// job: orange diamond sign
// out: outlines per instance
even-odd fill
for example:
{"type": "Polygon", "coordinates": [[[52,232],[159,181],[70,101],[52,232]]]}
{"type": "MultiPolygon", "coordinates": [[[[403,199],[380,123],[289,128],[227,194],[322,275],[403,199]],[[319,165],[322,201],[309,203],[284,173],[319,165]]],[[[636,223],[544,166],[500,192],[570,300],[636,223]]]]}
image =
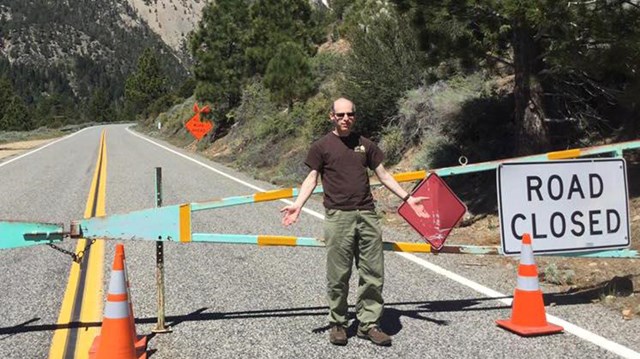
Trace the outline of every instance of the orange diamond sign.
{"type": "Polygon", "coordinates": [[[200,140],[214,127],[212,123],[207,121],[205,122],[201,121],[200,116],[201,113],[209,113],[210,111],[209,105],[202,108],[198,107],[196,102],[193,107],[195,114],[190,120],[186,122],[185,126],[188,131],[198,140],[200,140]]]}

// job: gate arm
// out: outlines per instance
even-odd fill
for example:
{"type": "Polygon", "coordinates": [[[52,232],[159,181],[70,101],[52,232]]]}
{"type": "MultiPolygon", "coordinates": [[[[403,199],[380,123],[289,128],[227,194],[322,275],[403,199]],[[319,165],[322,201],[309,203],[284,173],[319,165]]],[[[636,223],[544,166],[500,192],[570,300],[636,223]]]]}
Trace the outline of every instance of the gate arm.
{"type": "MultiPolygon", "coordinates": [[[[430,172],[435,173],[440,177],[494,170],[502,163],[513,162],[531,162],[555,160],[605,154],[621,157],[624,150],[640,149],[640,140],[619,143],[585,148],[580,148],[521,157],[504,159],[457,166],[446,167],[429,170],[421,170],[394,174],[393,177],[399,182],[410,182],[424,179],[430,172]]],[[[281,199],[297,197],[299,193],[299,188],[282,188],[264,192],[258,192],[250,195],[229,197],[198,203],[191,203],[192,211],[199,211],[281,199]]],[[[317,194],[324,192],[322,186],[317,186],[312,193],[317,194]]],[[[381,183],[373,182],[370,187],[382,186],[381,183]]]]}
{"type": "Polygon", "coordinates": [[[191,236],[191,204],[176,205],[146,209],[127,213],[85,219],[78,221],[80,229],[80,234],[83,238],[94,239],[137,240],[170,241],[189,241],[191,236]]]}
{"type": "MultiPolygon", "coordinates": [[[[219,234],[209,233],[191,233],[191,204],[178,205],[148,209],[122,214],[91,218],[78,221],[81,236],[88,239],[139,240],[162,241],[177,241],[185,243],[193,242],[239,244],[250,244],[262,246],[291,246],[324,247],[324,240],[310,237],[303,237],[268,235],[219,234]]],[[[393,242],[383,242],[383,248],[387,251],[435,253],[431,246],[427,243],[393,242]]],[[[438,253],[498,254],[498,247],[490,246],[453,245],[444,247],[438,253]]]]}
{"type": "Polygon", "coordinates": [[[500,164],[510,162],[533,162],[566,159],[588,156],[607,154],[620,158],[625,150],[640,149],[640,139],[631,141],[584,148],[579,148],[520,157],[483,162],[466,165],[441,168],[432,170],[441,177],[492,170],[495,170],[500,164]]]}
{"type": "MultiPolygon", "coordinates": [[[[261,202],[297,197],[299,194],[299,188],[282,188],[269,191],[255,193],[250,195],[240,196],[235,196],[218,199],[200,203],[191,203],[191,207],[193,212],[213,209],[261,202]]],[[[409,182],[424,179],[427,175],[427,171],[421,171],[407,172],[394,175],[394,178],[399,182],[409,182]]],[[[323,186],[318,186],[313,190],[312,194],[318,194],[323,193],[323,186]]],[[[382,185],[379,183],[372,183],[371,186],[373,187],[382,185]]]]}
{"type": "Polygon", "coordinates": [[[70,233],[64,233],[64,224],[14,221],[0,221],[0,249],[7,249],[31,246],[40,244],[51,243],[57,241],[61,241],[70,233]]]}
{"type": "MultiPolygon", "coordinates": [[[[0,231],[4,236],[0,236],[0,249],[32,245],[62,239],[68,236],[92,239],[123,240],[175,241],[186,243],[196,242],[209,243],[242,244],[265,246],[288,246],[325,247],[324,240],[311,237],[303,237],[271,235],[220,234],[212,233],[192,233],[191,224],[191,204],[177,205],[147,209],[121,214],[86,219],[72,222],[72,234],[63,232],[63,225],[57,224],[14,222],[0,222],[0,231]]],[[[384,241],[383,246],[384,251],[406,252],[467,254],[478,255],[490,255],[501,254],[499,246],[481,246],[458,244],[446,245],[438,251],[434,250],[429,243],[399,242],[384,241]]],[[[563,254],[567,256],[598,257],[639,258],[637,250],[620,250],[588,253],[563,254]]]]}

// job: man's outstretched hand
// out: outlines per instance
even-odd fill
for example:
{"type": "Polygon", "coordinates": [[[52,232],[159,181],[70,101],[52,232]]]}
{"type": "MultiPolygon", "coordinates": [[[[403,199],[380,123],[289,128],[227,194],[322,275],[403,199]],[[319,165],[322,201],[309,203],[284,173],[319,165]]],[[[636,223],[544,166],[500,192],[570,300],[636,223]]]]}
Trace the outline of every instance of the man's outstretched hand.
{"type": "Polygon", "coordinates": [[[426,201],[431,199],[428,197],[415,197],[411,196],[406,202],[420,218],[429,218],[430,216],[428,212],[426,210],[423,204],[423,201],[426,201]]]}
{"type": "Polygon", "coordinates": [[[295,223],[298,219],[300,214],[301,208],[294,205],[289,205],[291,206],[286,206],[281,209],[280,212],[285,214],[284,215],[282,219],[282,223],[284,226],[288,226],[295,223]]]}

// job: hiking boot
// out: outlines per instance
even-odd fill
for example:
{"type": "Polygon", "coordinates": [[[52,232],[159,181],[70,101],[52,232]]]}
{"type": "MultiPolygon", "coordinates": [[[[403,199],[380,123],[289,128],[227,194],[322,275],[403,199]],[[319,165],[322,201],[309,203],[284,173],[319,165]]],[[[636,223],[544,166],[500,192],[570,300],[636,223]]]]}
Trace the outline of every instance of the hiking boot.
{"type": "Polygon", "coordinates": [[[344,327],[339,325],[332,325],[329,332],[329,340],[331,344],[343,346],[347,344],[347,335],[346,331],[344,327]]]}
{"type": "Polygon", "coordinates": [[[358,329],[357,336],[361,338],[370,340],[372,342],[377,345],[384,346],[390,346],[392,342],[391,337],[385,333],[377,326],[373,326],[368,330],[364,332],[358,329]]]}

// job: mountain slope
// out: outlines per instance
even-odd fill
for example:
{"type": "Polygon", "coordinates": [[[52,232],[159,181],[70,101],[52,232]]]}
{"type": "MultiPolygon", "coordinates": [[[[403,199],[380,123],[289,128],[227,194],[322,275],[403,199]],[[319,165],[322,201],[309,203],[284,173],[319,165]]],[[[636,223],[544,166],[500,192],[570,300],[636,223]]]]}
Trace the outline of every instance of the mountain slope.
{"type": "Polygon", "coordinates": [[[205,0],[128,0],[130,5],[136,10],[139,17],[145,21],[151,29],[161,37],[164,42],[176,51],[184,51],[184,46],[186,37],[190,31],[194,29],[201,17],[202,10],[207,3],[205,0]]]}
{"type": "Polygon", "coordinates": [[[172,83],[179,83],[188,73],[178,58],[184,56],[165,44],[159,36],[153,32],[127,0],[30,0],[3,0],[0,10],[0,77],[9,77],[12,81],[16,91],[26,99],[28,104],[53,94],[73,97],[76,102],[87,100],[96,90],[105,91],[112,102],[122,96],[124,81],[135,68],[138,58],[144,49],[148,47],[155,49],[164,68],[172,83]]]}

